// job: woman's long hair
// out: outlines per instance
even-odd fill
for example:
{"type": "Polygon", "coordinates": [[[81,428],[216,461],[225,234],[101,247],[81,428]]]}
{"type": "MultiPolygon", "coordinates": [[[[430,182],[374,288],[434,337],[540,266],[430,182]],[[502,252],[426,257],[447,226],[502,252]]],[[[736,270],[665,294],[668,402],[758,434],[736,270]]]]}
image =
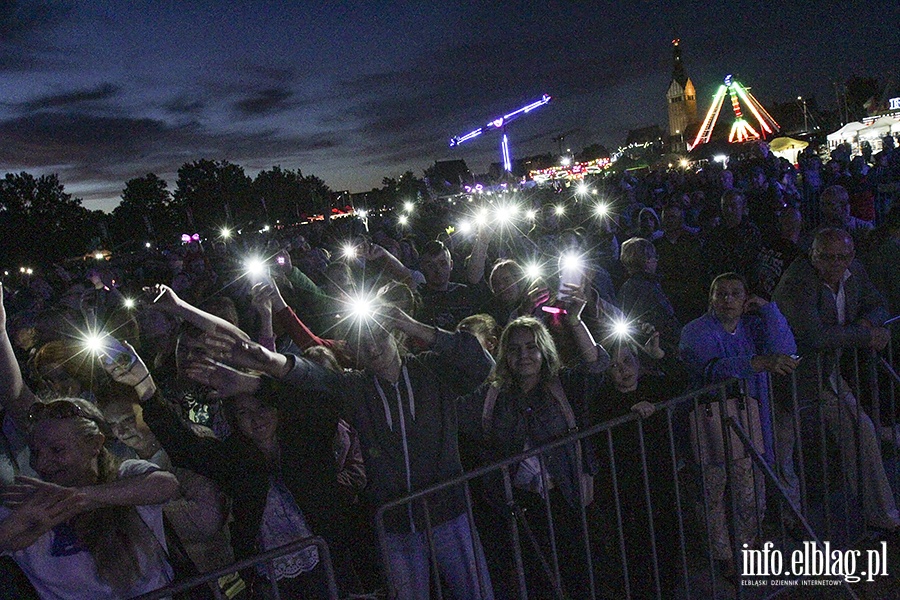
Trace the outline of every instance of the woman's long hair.
{"type": "MultiPolygon", "coordinates": [[[[156,558],[164,558],[164,550],[147,524],[142,520],[134,506],[107,506],[77,515],[70,522],[79,539],[93,557],[98,577],[113,588],[117,593],[124,594],[138,582],[142,574],[142,567],[158,562],[156,558]]],[[[104,428],[108,431],[109,427],[99,410],[91,403],[81,399],[68,398],[63,400],[75,404],[83,416],[72,417],[77,424],[78,433],[85,438],[91,438],[102,434],[104,428]]],[[[98,484],[110,483],[117,480],[120,461],[103,445],[98,456],[98,484]]]]}
{"type": "Polygon", "coordinates": [[[540,350],[543,357],[541,369],[542,380],[545,384],[552,378],[556,376],[561,366],[559,355],[551,334],[543,322],[529,316],[523,316],[515,319],[506,326],[501,335],[495,366],[488,379],[495,387],[506,388],[515,384],[516,376],[509,369],[507,357],[509,350],[509,338],[514,331],[521,330],[526,330],[532,333],[536,344],[540,350]]]}

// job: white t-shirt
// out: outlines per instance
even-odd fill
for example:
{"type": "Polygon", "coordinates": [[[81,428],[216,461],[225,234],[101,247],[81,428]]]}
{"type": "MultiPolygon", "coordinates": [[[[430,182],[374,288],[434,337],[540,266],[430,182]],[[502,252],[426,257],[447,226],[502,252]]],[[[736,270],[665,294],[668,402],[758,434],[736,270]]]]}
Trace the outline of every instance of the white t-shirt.
{"type": "MultiPolygon", "coordinates": [[[[11,556],[25,573],[42,599],[49,600],[115,600],[122,597],[97,576],[93,555],[78,546],[69,528],[58,526],[43,535],[27,548],[16,551],[4,551],[4,555],[11,556]]],[[[152,557],[146,560],[156,564],[141,564],[142,577],[128,592],[127,597],[139,595],[163,587],[173,580],[173,571],[164,558],[152,557]]],[[[135,507],[139,515],[151,530],[158,541],[166,548],[162,512],[163,505],[146,505],[135,507]]],[[[156,466],[146,461],[131,459],[122,462],[119,471],[119,478],[123,479],[159,470],[156,466]]],[[[0,520],[5,519],[11,512],[8,508],[0,506],[0,520]]]]}

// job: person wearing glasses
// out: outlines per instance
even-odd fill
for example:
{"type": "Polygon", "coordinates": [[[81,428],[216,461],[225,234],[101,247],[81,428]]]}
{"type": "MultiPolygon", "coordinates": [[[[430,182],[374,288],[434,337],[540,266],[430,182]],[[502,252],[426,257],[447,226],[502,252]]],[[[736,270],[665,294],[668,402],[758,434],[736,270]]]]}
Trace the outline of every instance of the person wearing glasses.
{"type": "Polygon", "coordinates": [[[31,464],[39,478],[20,476],[0,494],[0,553],[13,559],[25,573],[42,599],[92,598],[105,599],[132,597],[167,585],[174,576],[167,559],[161,506],[177,494],[178,484],[174,476],[143,460],[118,461],[106,446],[109,428],[101,413],[90,403],[81,399],[66,398],[32,405],[27,415],[31,425],[28,437],[31,464]]]}
{"type": "Polygon", "coordinates": [[[816,233],[809,256],[797,259],[785,273],[773,295],[794,332],[801,355],[810,357],[798,367],[798,400],[802,414],[818,429],[820,410],[801,410],[819,402],[822,419],[831,442],[839,446],[841,458],[840,463],[854,501],[861,491],[862,511],[866,525],[875,529],[896,532],[900,529],[900,517],[883,464],[880,445],[873,422],[857,401],[840,368],[842,355],[855,349],[880,352],[886,348],[891,334],[883,325],[889,317],[885,300],[872,283],[861,263],[856,261],[852,232],[843,229],[827,228],[816,233]],[[821,352],[821,362],[816,359],[821,352]]]}

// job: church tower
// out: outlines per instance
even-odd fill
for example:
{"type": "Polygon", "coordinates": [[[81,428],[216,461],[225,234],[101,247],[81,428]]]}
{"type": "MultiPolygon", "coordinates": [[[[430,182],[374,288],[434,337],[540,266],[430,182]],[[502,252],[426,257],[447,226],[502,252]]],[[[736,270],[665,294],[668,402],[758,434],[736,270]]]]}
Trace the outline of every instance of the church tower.
{"type": "Polygon", "coordinates": [[[669,147],[672,152],[686,152],[687,129],[697,122],[697,105],[695,87],[685,71],[681,56],[680,39],[672,40],[674,64],[672,79],[666,93],[668,112],[668,125],[669,147]]]}

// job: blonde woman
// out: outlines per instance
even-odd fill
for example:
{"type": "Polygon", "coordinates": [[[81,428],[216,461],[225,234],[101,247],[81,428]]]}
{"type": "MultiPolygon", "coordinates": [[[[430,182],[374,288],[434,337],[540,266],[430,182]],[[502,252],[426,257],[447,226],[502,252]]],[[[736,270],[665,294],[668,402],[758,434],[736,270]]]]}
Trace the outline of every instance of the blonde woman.
{"type": "Polygon", "coordinates": [[[119,463],[105,446],[107,425],[99,411],[88,402],[80,399],[61,399],[46,403],[35,403],[28,412],[32,427],[29,437],[31,463],[39,478],[20,477],[0,495],[4,505],[0,509],[0,553],[13,557],[43,599],[89,598],[96,599],[127,598],[162,587],[172,580],[172,571],[167,561],[161,505],[174,497],[179,487],[175,477],[144,461],[129,460],[119,463]]]}

